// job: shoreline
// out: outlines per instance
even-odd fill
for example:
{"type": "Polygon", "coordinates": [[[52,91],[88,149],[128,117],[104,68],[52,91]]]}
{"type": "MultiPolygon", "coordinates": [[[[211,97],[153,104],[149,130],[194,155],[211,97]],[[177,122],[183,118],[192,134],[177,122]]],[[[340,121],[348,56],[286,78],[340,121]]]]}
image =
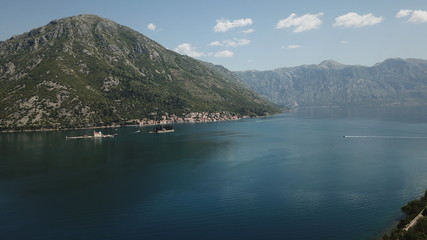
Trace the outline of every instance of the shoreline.
{"type": "Polygon", "coordinates": [[[98,126],[86,127],[66,128],[46,128],[32,129],[12,130],[0,130],[0,133],[19,133],[38,132],[43,132],[62,131],[81,130],[88,130],[97,129],[108,128],[112,128],[125,127],[121,125],[106,125],[104,126],[98,126]]]}
{"type": "MultiPolygon", "coordinates": [[[[427,211],[426,213],[427,205],[427,190],[421,198],[408,202],[405,206],[401,207],[401,211],[405,214],[400,220],[400,221],[380,238],[382,240],[415,239],[414,237],[425,236],[422,234],[426,234],[425,230],[427,225],[426,219],[427,211]],[[419,224],[424,225],[419,227],[419,224]]],[[[421,238],[415,238],[420,240],[421,238]]]]}
{"type": "Polygon", "coordinates": [[[174,122],[168,121],[159,121],[151,123],[139,124],[121,124],[113,125],[91,126],[82,127],[68,128],[45,128],[33,129],[11,130],[0,130],[0,134],[3,133],[21,133],[42,132],[65,131],[82,130],[105,129],[112,128],[135,127],[146,127],[159,125],[170,124],[191,124],[212,123],[219,122],[236,121],[244,119],[260,118],[264,118],[269,117],[274,115],[269,115],[267,116],[257,116],[253,117],[245,116],[233,119],[227,119],[211,121],[202,121],[186,122],[172,121],[174,122]]]}
{"type": "Polygon", "coordinates": [[[145,117],[140,119],[131,119],[120,121],[119,123],[96,126],[63,127],[56,128],[46,127],[34,128],[34,129],[22,127],[22,129],[7,129],[9,128],[0,129],[0,133],[17,133],[40,132],[65,131],[78,130],[84,130],[97,129],[110,128],[133,127],[137,127],[152,126],[166,124],[206,123],[215,122],[232,121],[251,118],[264,118],[288,112],[292,110],[284,108],[283,111],[272,114],[266,113],[266,115],[245,115],[233,113],[225,111],[221,112],[191,112],[179,117],[174,114],[163,113],[163,115],[156,113],[149,114],[156,119],[149,119],[145,117]]]}
{"type": "Polygon", "coordinates": [[[215,122],[233,121],[237,120],[253,118],[263,118],[289,112],[289,109],[286,109],[282,112],[273,114],[265,113],[265,115],[245,115],[233,113],[225,111],[219,112],[191,112],[178,116],[175,114],[161,113],[161,114],[153,112],[150,117],[146,117],[138,119],[129,119],[120,121],[115,123],[97,126],[87,126],[58,128],[42,127],[33,129],[29,128],[15,129],[0,129],[0,133],[16,133],[39,132],[65,131],[76,130],[85,130],[109,128],[134,127],[139,127],[152,126],[166,124],[208,123],[215,122]]]}

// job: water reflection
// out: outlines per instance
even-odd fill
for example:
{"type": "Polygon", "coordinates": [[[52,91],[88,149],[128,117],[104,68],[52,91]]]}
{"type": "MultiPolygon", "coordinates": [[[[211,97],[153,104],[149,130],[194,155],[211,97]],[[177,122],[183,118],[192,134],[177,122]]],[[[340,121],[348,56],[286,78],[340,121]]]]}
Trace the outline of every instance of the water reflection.
{"type": "MultiPolygon", "coordinates": [[[[175,133],[162,135],[147,134],[148,128],[122,128],[117,130],[118,138],[96,141],[87,139],[65,140],[65,136],[91,134],[83,130],[63,132],[0,134],[0,231],[5,237],[25,239],[71,239],[94,238],[149,239],[284,239],[346,239],[350,240],[371,239],[382,231],[381,227],[389,226],[400,214],[399,207],[425,191],[427,159],[426,139],[407,139],[343,138],[342,135],[416,135],[427,131],[427,119],[420,115],[383,113],[393,119],[382,120],[376,111],[368,113],[339,109],[315,111],[301,109],[296,112],[270,118],[208,124],[182,125],[175,126],[175,133]]],[[[105,129],[106,134],[116,133],[112,130],[105,129]]]]}
{"type": "MultiPolygon", "coordinates": [[[[25,190],[25,194],[38,194],[84,188],[91,184],[102,182],[127,175],[143,175],[148,174],[158,165],[163,166],[169,162],[175,162],[180,165],[183,160],[196,165],[220,149],[226,149],[231,142],[227,140],[222,141],[214,140],[202,135],[191,134],[183,135],[178,134],[164,135],[132,134],[134,129],[123,128],[118,130],[118,136],[114,139],[85,139],[65,140],[65,135],[80,135],[81,131],[72,132],[20,133],[14,133],[0,134],[1,140],[0,181],[18,179],[22,185],[20,190],[25,190]]],[[[223,132],[217,134],[227,136],[223,132]]]]}
{"type": "Polygon", "coordinates": [[[304,108],[298,109],[293,113],[300,117],[307,118],[313,117],[317,119],[321,118],[326,119],[342,119],[363,120],[363,119],[387,121],[395,121],[413,123],[425,123],[427,118],[427,107],[423,106],[393,106],[373,107],[368,106],[364,107],[346,107],[324,108],[304,108]]]}

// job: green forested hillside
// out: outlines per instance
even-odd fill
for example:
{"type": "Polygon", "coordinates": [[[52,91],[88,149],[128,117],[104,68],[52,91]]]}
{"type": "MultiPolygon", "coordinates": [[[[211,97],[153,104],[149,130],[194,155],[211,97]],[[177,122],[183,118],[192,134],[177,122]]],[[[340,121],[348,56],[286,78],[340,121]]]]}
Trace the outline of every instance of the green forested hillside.
{"type": "Polygon", "coordinates": [[[42,128],[63,128],[101,125],[138,118],[148,117],[151,112],[165,112],[178,114],[193,111],[227,111],[235,113],[259,115],[278,112],[278,108],[246,88],[227,70],[211,64],[201,62],[187,56],[183,56],[167,49],[132,29],[93,15],[81,15],[53,21],[45,26],[0,42],[0,129],[42,128]]]}
{"type": "Polygon", "coordinates": [[[427,190],[423,196],[419,200],[415,200],[410,202],[401,209],[405,213],[406,217],[401,219],[397,227],[389,234],[385,234],[382,238],[384,240],[423,240],[427,239],[427,209],[426,211],[427,203],[427,190]],[[404,228],[421,212],[423,216],[417,220],[415,225],[408,229],[404,228]]]}

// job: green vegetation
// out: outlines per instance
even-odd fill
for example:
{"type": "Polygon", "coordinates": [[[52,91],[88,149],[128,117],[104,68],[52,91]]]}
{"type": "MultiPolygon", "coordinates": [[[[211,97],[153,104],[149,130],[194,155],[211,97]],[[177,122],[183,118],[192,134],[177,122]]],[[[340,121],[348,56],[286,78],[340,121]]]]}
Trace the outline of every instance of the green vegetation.
{"type": "Polygon", "coordinates": [[[406,206],[402,207],[402,211],[406,214],[405,218],[401,219],[397,227],[389,235],[387,234],[383,236],[382,240],[423,240],[427,239],[427,211],[425,210],[422,212],[424,217],[420,218],[416,224],[411,228],[407,231],[404,230],[405,226],[407,226],[427,205],[427,190],[424,195],[421,199],[409,202],[406,206]]]}
{"type": "Polygon", "coordinates": [[[232,73],[222,67],[198,61],[192,58],[180,55],[163,47],[137,32],[106,19],[91,15],[82,15],[50,22],[47,26],[36,29],[0,43],[0,130],[12,129],[61,128],[83,127],[104,125],[149,117],[151,112],[178,114],[193,112],[212,112],[223,111],[244,115],[263,115],[277,113],[280,109],[246,88],[232,73]]]}

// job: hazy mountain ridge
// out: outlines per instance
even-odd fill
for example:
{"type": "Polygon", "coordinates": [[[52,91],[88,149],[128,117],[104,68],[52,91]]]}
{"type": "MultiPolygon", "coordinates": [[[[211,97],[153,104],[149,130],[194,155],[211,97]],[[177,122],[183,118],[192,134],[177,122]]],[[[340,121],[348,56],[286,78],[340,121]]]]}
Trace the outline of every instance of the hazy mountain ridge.
{"type": "Polygon", "coordinates": [[[427,60],[417,59],[403,59],[395,58],[386,60],[371,67],[354,65],[345,65],[329,59],[317,65],[306,65],[288,68],[282,68],[269,71],[242,71],[234,73],[251,88],[274,103],[285,106],[324,106],[347,105],[393,105],[397,104],[416,105],[425,105],[427,101],[427,60]]]}
{"type": "Polygon", "coordinates": [[[93,15],[81,15],[53,21],[47,25],[13,37],[0,43],[0,128],[28,128],[51,127],[56,128],[100,125],[112,122],[145,117],[154,112],[181,113],[191,111],[226,111],[245,114],[262,114],[266,112],[275,112],[279,109],[248,89],[226,69],[210,64],[201,62],[189,57],[180,55],[165,48],[141,34],[129,28],[93,15]]]}

